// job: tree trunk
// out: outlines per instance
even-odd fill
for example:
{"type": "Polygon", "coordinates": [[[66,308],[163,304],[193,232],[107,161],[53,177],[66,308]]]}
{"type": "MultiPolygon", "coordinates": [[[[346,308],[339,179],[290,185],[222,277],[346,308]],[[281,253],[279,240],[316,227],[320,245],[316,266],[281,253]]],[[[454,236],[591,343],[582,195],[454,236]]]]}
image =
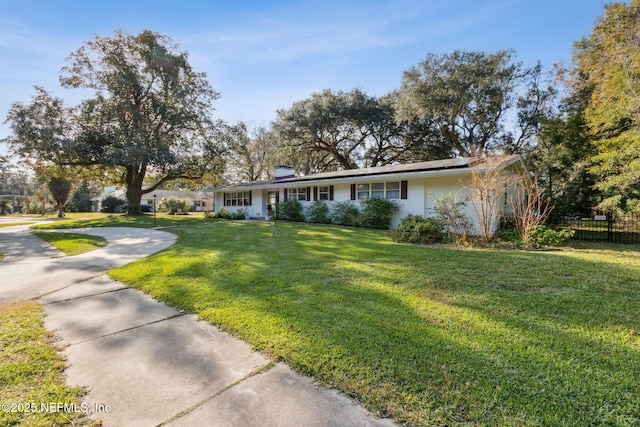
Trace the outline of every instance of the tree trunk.
{"type": "Polygon", "coordinates": [[[140,208],[141,200],[143,194],[142,187],[146,170],[146,165],[134,165],[132,166],[127,166],[126,183],[127,187],[126,196],[128,205],[127,208],[127,215],[143,215],[140,208]]]}
{"type": "Polygon", "coordinates": [[[63,218],[65,216],[64,211],[64,204],[58,202],[58,218],[63,218]]]}

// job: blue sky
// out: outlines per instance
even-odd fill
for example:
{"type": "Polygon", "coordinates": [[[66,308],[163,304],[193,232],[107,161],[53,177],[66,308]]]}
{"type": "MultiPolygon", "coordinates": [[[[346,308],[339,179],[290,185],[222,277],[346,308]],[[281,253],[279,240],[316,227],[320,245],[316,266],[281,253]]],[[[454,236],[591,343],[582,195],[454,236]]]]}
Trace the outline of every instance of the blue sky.
{"type": "MultiPolygon", "coordinates": [[[[383,95],[400,86],[402,72],[417,64],[429,53],[449,53],[456,49],[492,52],[503,49],[515,49],[517,60],[530,65],[539,60],[547,67],[559,62],[570,63],[573,43],[591,32],[595,21],[603,12],[604,0],[436,0],[290,1],[142,0],[0,0],[0,121],[4,120],[12,101],[28,102],[35,85],[40,85],[74,105],[91,94],[59,88],[58,76],[67,56],[96,34],[107,37],[120,28],[133,35],[147,29],[169,36],[190,54],[190,61],[195,70],[206,72],[210,83],[223,97],[214,103],[217,117],[233,123],[241,120],[256,126],[269,124],[278,108],[288,108],[295,102],[324,89],[348,91],[357,87],[372,95],[383,95]]],[[[0,138],[7,136],[11,129],[0,124],[0,138]]]]}

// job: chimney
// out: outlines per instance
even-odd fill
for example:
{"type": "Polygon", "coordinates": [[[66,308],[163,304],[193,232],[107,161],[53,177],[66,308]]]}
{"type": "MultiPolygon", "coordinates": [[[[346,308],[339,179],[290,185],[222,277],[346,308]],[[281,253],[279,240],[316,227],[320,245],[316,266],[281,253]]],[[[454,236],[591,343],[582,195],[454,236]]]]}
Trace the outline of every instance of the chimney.
{"type": "Polygon", "coordinates": [[[293,168],[289,166],[276,166],[275,171],[275,180],[279,180],[287,178],[291,178],[295,176],[295,173],[293,168]]]}

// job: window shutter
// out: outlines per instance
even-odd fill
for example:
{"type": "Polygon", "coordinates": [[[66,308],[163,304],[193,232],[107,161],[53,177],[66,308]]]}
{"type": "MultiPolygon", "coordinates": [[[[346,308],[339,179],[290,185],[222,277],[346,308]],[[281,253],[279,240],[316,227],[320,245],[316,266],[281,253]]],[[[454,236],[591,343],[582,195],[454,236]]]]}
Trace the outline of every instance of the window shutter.
{"type": "Polygon", "coordinates": [[[227,206],[227,199],[226,194],[228,193],[224,192],[223,195],[223,206],[227,206]]]}
{"type": "Polygon", "coordinates": [[[284,200],[287,200],[288,198],[288,189],[286,188],[284,188],[284,200]]]}
{"type": "Polygon", "coordinates": [[[319,187],[315,186],[313,188],[313,200],[316,201],[318,200],[318,188],[319,187]]]}
{"type": "Polygon", "coordinates": [[[351,184],[351,200],[356,200],[356,184],[351,184]]]}
{"type": "Polygon", "coordinates": [[[249,191],[249,206],[253,205],[252,204],[252,191],[249,191]]]}
{"type": "Polygon", "coordinates": [[[334,186],[332,185],[330,186],[329,187],[329,200],[332,201],[334,200],[334,186]]]}
{"type": "Polygon", "coordinates": [[[306,190],[306,199],[307,201],[311,201],[311,187],[307,187],[306,190]]]}
{"type": "Polygon", "coordinates": [[[400,198],[403,199],[407,199],[408,187],[408,183],[405,179],[404,181],[401,181],[401,185],[400,198]]]}

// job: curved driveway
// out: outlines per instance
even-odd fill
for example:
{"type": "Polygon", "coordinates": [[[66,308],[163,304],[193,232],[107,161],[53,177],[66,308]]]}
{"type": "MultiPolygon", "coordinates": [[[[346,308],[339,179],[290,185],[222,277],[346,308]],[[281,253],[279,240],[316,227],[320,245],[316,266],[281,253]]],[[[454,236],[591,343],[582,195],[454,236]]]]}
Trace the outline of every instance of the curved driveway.
{"type": "Polygon", "coordinates": [[[0,303],[19,300],[32,299],[51,293],[105,272],[112,268],[124,265],[137,259],[142,258],[171,246],[176,240],[176,235],[163,231],[124,227],[84,229],[52,230],[59,232],[76,232],[104,237],[109,243],[106,247],[93,251],[71,257],[67,256],[32,234],[29,225],[17,226],[0,228],[0,250],[4,256],[4,261],[0,265],[0,303]]]}
{"type": "Polygon", "coordinates": [[[91,417],[102,420],[104,426],[347,426],[393,426],[392,420],[376,419],[346,397],[332,390],[318,388],[307,378],[292,372],[286,365],[272,362],[251,350],[247,344],[187,314],[175,310],[138,291],[110,279],[105,273],[109,269],[162,250],[175,242],[176,236],[164,231],[130,228],[104,228],[65,230],[101,236],[110,242],[105,248],[68,258],[30,233],[28,226],[0,227],[0,249],[6,257],[0,264],[0,303],[34,298],[46,309],[45,325],[61,338],[67,360],[67,383],[87,387],[85,403],[91,417]]]}

